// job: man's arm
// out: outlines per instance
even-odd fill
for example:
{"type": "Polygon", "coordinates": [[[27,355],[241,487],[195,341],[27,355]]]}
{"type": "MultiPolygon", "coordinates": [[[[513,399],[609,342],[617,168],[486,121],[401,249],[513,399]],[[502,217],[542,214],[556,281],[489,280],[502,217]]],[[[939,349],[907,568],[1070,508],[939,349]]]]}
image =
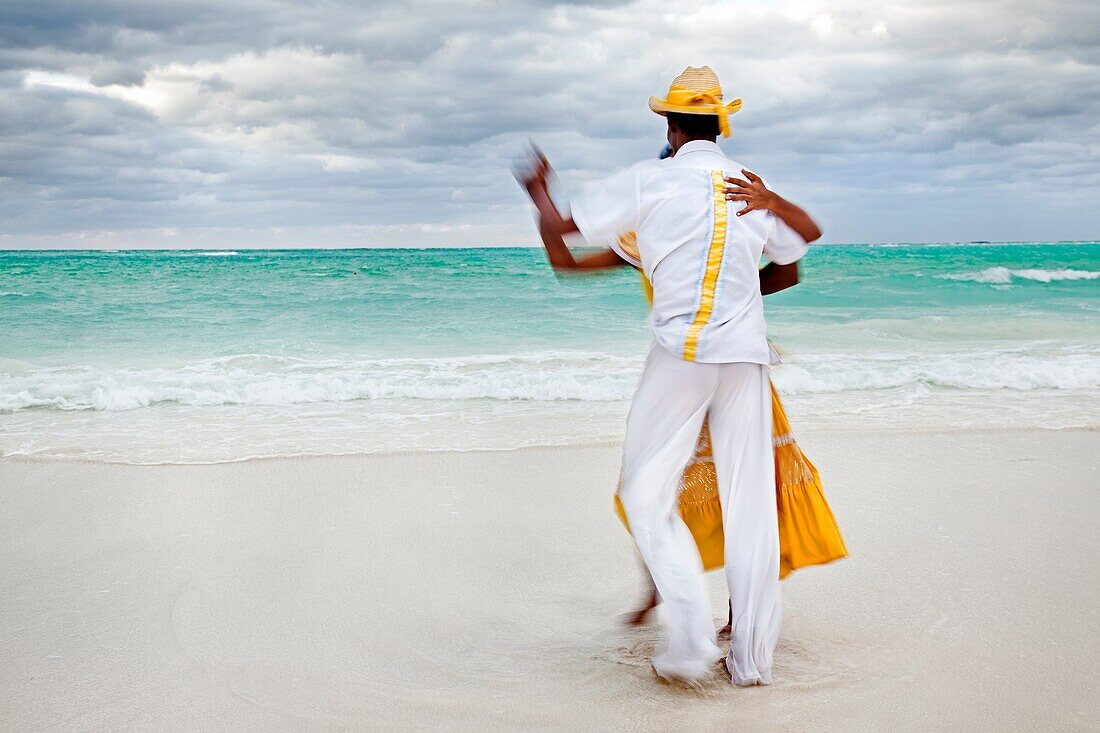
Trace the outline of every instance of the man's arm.
{"type": "Polygon", "coordinates": [[[809,215],[801,208],[765,187],[760,178],[744,168],[742,172],[748,180],[731,177],[726,177],[726,200],[745,202],[745,207],[736,214],[740,216],[754,210],[768,210],[789,226],[807,243],[817,240],[822,236],[821,230],[809,215]]]}

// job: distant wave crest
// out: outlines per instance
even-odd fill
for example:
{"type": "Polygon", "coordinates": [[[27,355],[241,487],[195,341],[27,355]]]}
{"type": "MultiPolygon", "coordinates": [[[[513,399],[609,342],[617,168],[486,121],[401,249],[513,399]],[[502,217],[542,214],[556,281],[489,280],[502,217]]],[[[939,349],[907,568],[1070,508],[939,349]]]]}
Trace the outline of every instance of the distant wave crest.
{"type": "Polygon", "coordinates": [[[999,266],[985,269],[980,271],[944,274],[937,276],[943,279],[993,284],[1010,284],[1015,279],[1047,283],[1056,281],[1089,280],[1100,278],[1100,272],[1084,270],[1068,269],[1047,270],[1043,269],[1011,269],[999,266]]]}
{"type": "Polygon", "coordinates": [[[882,354],[859,357],[851,355],[817,355],[785,365],[775,372],[775,382],[781,391],[791,394],[818,394],[850,391],[890,389],[915,386],[946,389],[1003,390],[1035,390],[1100,389],[1100,353],[1053,354],[1047,355],[1008,353],[976,353],[963,355],[931,355],[923,356],[882,354]]]}

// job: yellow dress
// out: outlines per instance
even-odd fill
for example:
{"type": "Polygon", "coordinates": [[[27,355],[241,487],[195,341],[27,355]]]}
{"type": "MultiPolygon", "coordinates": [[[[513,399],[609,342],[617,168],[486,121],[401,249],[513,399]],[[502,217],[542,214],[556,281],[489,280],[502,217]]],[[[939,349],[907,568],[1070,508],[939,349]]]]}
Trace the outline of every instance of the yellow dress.
{"type": "MultiPolygon", "coordinates": [[[[826,563],[845,557],[847,550],[838,526],[824,495],[818,470],[797,445],[778,394],[772,384],[773,435],[780,548],[780,579],[799,568],[826,563]]],[[[704,422],[694,454],[683,474],[679,499],[679,512],[695,538],[705,570],[715,569],[724,565],[724,538],[722,516],[708,425],[704,422]]],[[[616,491],[614,507],[629,532],[629,525],[619,496],[616,491]]],[[[652,288],[643,273],[643,283],[647,296],[652,300],[652,288]]],[[[621,246],[632,244],[624,237],[621,246]]]]}

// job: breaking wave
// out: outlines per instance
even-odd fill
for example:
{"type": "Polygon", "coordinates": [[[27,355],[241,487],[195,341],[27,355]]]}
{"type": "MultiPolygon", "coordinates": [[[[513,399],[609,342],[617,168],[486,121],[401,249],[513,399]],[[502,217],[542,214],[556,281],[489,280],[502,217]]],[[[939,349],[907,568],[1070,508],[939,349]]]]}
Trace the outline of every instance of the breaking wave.
{"type": "MultiPolygon", "coordinates": [[[[0,370],[0,411],[10,412],[31,409],[122,411],[169,403],[191,406],[248,405],[283,405],[380,400],[531,402],[616,402],[630,399],[643,365],[640,358],[568,352],[533,352],[513,355],[443,358],[364,360],[308,360],[259,355],[245,355],[205,361],[176,368],[43,368],[24,366],[0,370]]],[[[821,354],[794,360],[775,371],[776,385],[787,394],[819,394],[916,386],[947,389],[1014,390],[1100,389],[1100,355],[1089,353],[1028,355],[1016,353],[949,355],[876,354],[864,356],[821,354]]]]}
{"type": "Polygon", "coordinates": [[[1011,269],[1000,266],[987,268],[981,271],[943,274],[937,277],[944,279],[992,284],[1011,284],[1014,279],[1046,283],[1058,281],[1089,280],[1100,278],[1100,272],[1086,270],[1066,269],[1051,270],[1039,269],[1011,269]]]}
{"type": "Polygon", "coordinates": [[[207,361],[177,369],[131,369],[67,368],[0,373],[0,410],[10,411],[39,407],[67,410],[130,410],[163,403],[197,406],[236,405],[274,405],[392,399],[529,401],[618,401],[630,397],[640,368],[640,360],[604,355],[576,355],[549,352],[504,356],[481,356],[446,359],[398,359],[359,361],[315,361],[258,355],[249,355],[207,361]]]}

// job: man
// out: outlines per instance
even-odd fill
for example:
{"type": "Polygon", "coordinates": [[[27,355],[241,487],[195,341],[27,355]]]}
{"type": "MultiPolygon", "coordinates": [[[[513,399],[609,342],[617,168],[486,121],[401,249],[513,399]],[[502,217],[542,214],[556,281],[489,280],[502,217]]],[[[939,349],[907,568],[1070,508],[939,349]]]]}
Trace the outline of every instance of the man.
{"type": "Polygon", "coordinates": [[[676,510],[681,472],[691,456],[704,418],[709,420],[726,536],[725,563],[733,614],[730,650],[724,661],[732,682],[739,685],[768,684],[781,616],[778,588],[779,560],[768,369],[769,355],[757,267],[763,253],[785,278],[797,274],[797,261],[806,251],[805,240],[772,210],[793,205],[769,194],[758,179],[735,182],[739,192],[726,192],[732,174],[744,169],[719,151],[716,136],[728,134],[727,116],[741,107],[741,99],[724,105],[717,77],[708,67],[689,68],[673,81],[666,99],[650,98],[651,110],[668,118],[668,141],[676,155],[664,161],[644,161],[596,186],[571,202],[572,217],[562,217],[540,183],[550,169],[541,155],[526,183],[539,213],[541,230],[558,235],[579,232],[588,242],[609,241],[620,255],[643,269],[654,289],[650,323],[654,340],[627,423],[621,498],[639,550],[667,607],[669,645],[652,662],[659,676],[694,683],[706,676],[720,653],[701,576],[702,565],[691,534],[676,510]],[[639,257],[634,259],[617,244],[620,232],[636,231],[639,257]]]}

